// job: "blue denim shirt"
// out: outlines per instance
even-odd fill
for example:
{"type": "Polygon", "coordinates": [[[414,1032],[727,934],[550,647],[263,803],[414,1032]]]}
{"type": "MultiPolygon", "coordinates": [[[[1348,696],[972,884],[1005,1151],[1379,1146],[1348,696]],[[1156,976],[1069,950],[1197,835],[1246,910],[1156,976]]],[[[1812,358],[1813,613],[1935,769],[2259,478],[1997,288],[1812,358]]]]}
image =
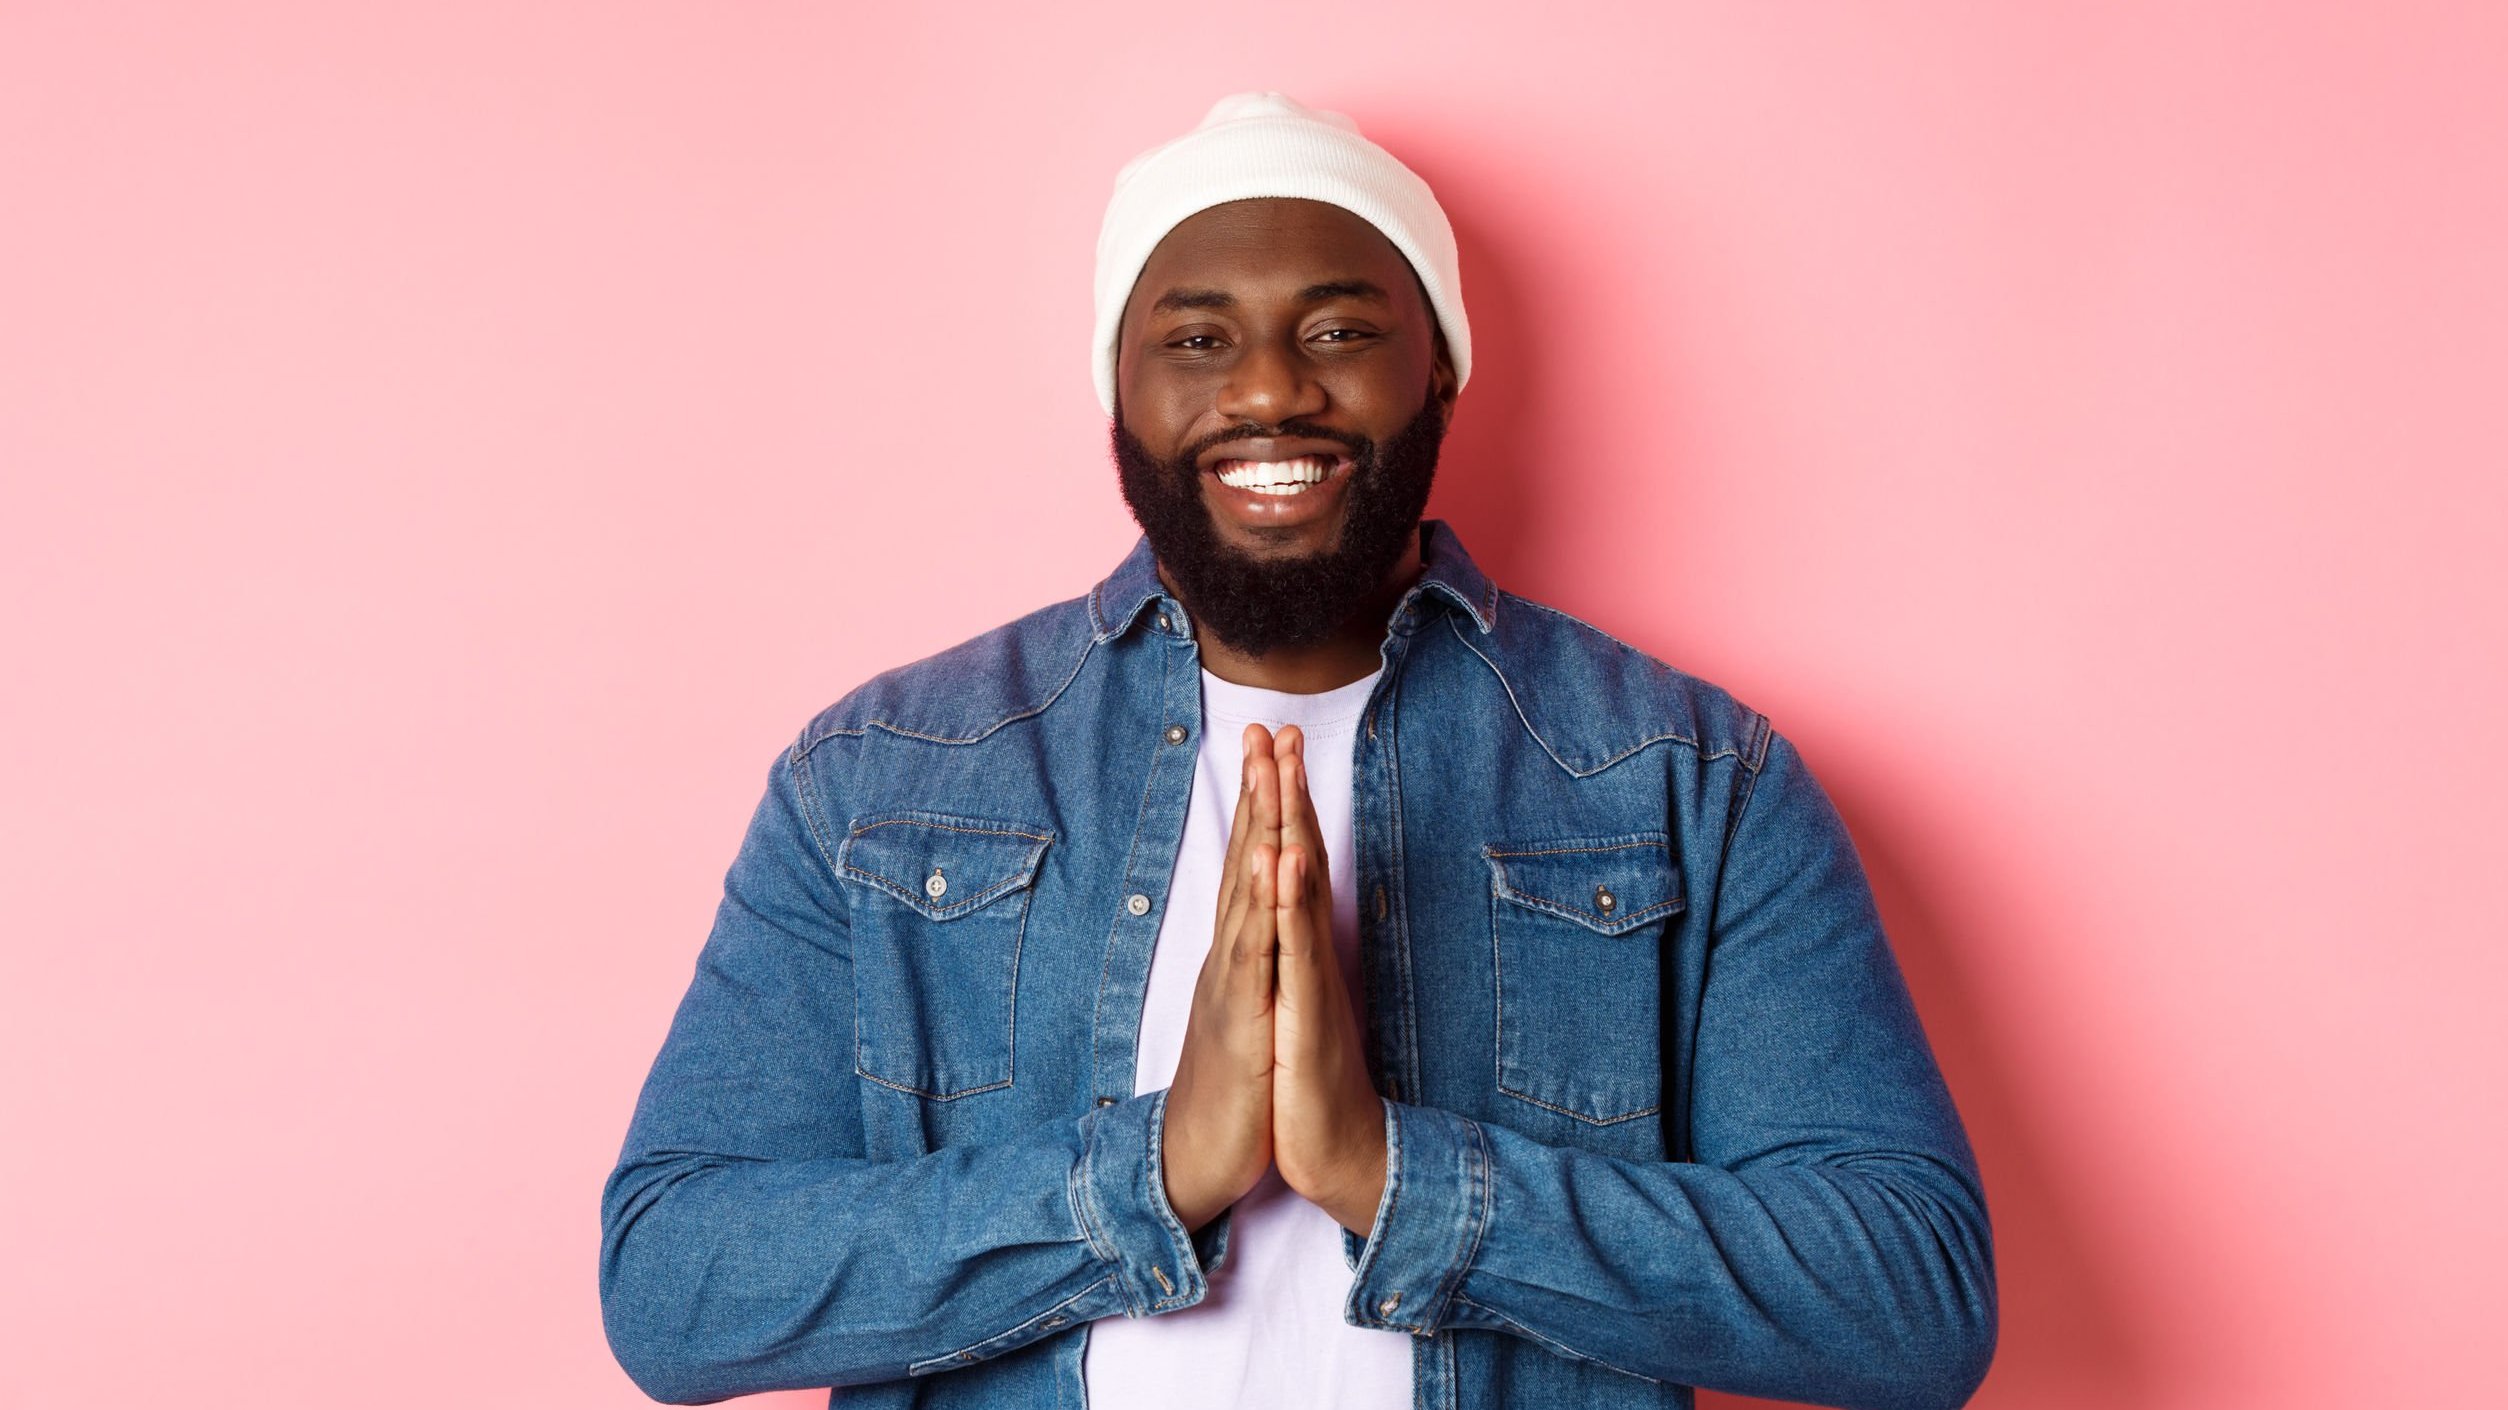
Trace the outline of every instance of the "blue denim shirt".
{"type": "MultiPolygon", "coordinates": [[[[1388,1179],[1368,1236],[1345,1233],[1348,1323],[1410,1338],[1420,1407],[1690,1406],[1693,1385],[1845,1407],[1958,1406],[1982,1379],[1997,1333],[1989,1222],[1973,1157],[1836,812],[1790,744],[1729,694],[1485,578],[1443,521],[1425,521],[1423,574],[1392,612],[1354,758],[1355,870],[1371,1065],[1385,1106],[1388,1179]]],[[[834,1386],[847,1405],[1084,1406],[1083,1339],[1097,1317],[1156,1317],[1200,1302],[1227,1253],[1228,1217],[1190,1234],[1164,1198],[1161,1090],[1131,1095],[1145,987],[1185,821],[1202,721],[1196,627],[1141,543],[1094,589],[859,685],[780,751],[603,1196],[599,1290],[613,1351],[648,1395],[685,1404],[780,1388],[834,1386]]]]}

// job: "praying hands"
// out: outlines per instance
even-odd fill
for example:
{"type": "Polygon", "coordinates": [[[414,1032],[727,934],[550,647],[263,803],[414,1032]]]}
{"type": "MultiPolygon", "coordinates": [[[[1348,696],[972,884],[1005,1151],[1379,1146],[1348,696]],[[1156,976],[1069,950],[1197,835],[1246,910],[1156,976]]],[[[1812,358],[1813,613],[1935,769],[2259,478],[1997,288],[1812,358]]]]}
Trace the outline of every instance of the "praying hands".
{"type": "Polygon", "coordinates": [[[1358,1020],[1340,969],[1333,936],[1329,863],[1305,776],[1302,732],[1292,724],[1275,736],[1259,724],[1245,730],[1245,767],[1230,833],[1212,941],[1199,974],[1166,1110],[1162,1155],[1169,1202],[1188,1230],[1197,1230],[1250,1190],[1275,1163],[1285,1184],[1362,1238],[1371,1232],[1385,1177],[1384,1109],[1367,1073],[1358,1020]]]}

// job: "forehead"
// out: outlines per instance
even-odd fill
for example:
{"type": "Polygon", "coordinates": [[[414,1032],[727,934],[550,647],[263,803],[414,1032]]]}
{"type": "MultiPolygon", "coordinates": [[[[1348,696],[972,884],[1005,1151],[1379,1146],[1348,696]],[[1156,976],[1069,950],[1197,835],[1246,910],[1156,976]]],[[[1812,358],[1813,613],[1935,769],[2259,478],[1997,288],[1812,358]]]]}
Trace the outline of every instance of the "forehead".
{"type": "Polygon", "coordinates": [[[1273,290],[1292,290],[1323,280],[1358,278],[1373,280],[1397,299],[1412,297],[1413,273],[1407,259],[1373,224],[1341,206],[1300,198],[1255,198],[1218,204],[1195,213],[1171,229],[1151,253],[1134,288],[1131,303],[1136,307],[1178,284],[1231,288],[1252,296],[1273,290]]]}

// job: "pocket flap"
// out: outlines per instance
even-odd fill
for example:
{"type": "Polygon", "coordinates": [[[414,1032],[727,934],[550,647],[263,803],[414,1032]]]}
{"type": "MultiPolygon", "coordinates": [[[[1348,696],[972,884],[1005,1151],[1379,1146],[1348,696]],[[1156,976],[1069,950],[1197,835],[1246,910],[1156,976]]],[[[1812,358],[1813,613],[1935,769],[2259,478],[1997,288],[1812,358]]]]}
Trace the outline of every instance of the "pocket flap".
{"type": "Polygon", "coordinates": [[[1045,829],[1007,822],[918,811],[900,811],[854,819],[836,857],[839,869],[846,875],[888,892],[931,920],[944,921],[962,916],[1030,883],[1053,833],[1045,829]]]}
{"type": "Polygon", "coordinates": [[[1658,831],[1605,838],[1576,838],[1518,844],[1493,844],[1484,848],[1497,894],[1509,902],[1569,919],[1600,934],[1623,934],[1686,906],[1681,875],[1666,836],[1658,831]]]}

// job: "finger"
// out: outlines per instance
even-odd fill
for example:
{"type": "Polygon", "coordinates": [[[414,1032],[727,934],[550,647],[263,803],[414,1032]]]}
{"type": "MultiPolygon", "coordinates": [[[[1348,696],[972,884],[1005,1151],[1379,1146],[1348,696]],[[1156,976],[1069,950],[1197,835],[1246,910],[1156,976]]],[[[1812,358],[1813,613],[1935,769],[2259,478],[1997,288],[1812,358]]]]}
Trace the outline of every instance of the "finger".
{"type": "Polygon", "coordinates": [[[1323,839],[1319,816],[1314,806],[1303,751],[1303,733],[1294,726],[1285,727],[1276,743],[1276,754],[1284,744],[1287,752],[1279,757],[1282,800],[1282,847],[1295,844],[1304,848],[1307,865],[1319,880],[1319,889],[1328,896],[1330,888],[1329,854],[1323,839]]]}
{"type": "Polygon", "coordinates": [[[1246,892],[1250,902],[1230,941],[1230,975],[1238,993],[1256,1008],[1269,1008],[1277,973],[1276,888],[1278,852],[1268,844],[1257,844],[1249,850],[1246,892]]]}
{"type": "MultiPolygon", "coordinates": [[[[1319,931],[1309,897],[1315,881],[1303,849],[1292,847],[1281,850],[1276,894],[1277,963],[1276,982],[1284,1006],[1306,1016],[1325,1013],[1324,1002],[1329,996],[1319,957],[1328,951],[1329,931],[1319,931]]],[[[1313,1032],[1311,1024],[1304,1031],[1313,1032]]]]}
{"type": "Polygon", "coordinates": [[[1252,806],[1250,728],[1248,734],[1241,737],[1241,758],[1240,781],[1227,841],[1218,902],[1218,912],[1224,929],[1234,904],[1242,894],[1245,871],[1242,864],[1246,855],[1252,806]]]}
{"type": "Polygon", "coordinates": [[[1278,767],[1275,758],[1275,742],[1267,729],[1258,724],[1249,727],[1249,738],[1254,741],[1247,751],[1252,770],[1251,785],[1256,794],[1252,815],[1255,843],[1269,843],[1276,849],[1281,841],[1280,832],[1281,816],[1278,767]]]}

